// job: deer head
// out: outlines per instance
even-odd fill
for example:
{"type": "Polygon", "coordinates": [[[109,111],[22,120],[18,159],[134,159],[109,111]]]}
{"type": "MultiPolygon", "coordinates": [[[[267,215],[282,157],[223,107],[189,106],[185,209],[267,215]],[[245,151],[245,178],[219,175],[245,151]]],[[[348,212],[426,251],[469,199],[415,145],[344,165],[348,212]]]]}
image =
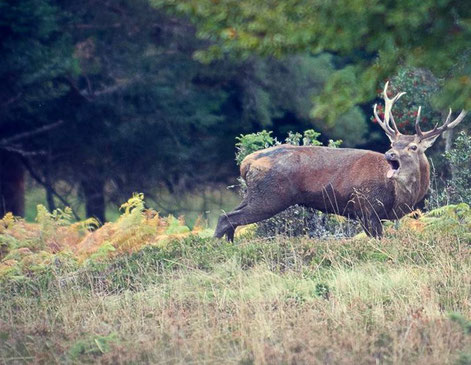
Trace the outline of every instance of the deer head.
{"type": "Polygon", "coordinates": [[[406,92],[401,92],[392,98],[388,98],[387,94],[387,90],[389,82],[386,82],[383,92],[383,97],[385,102],[384,115],[383,121],[378,115],[377,110],[377,104],[374,105],[374,114],[377,121],[391,141],[391,149],[384,154],[390,166],[387,177],[403,180],[415,173],[419,168],[421,160],[426,159],[424,153],[445,130],[452,129],[462,121],[467,114],[463,109],[456,119],[451,121],[452,110],[450,109],[448,116],[442,126],[438,127],[438,122],[432,130],[425,132],[421,130],[419,124],[420,120],[421,106],[419,107],[415,123],[416,134],[412,135],[404,135],[400,133],[397,127],[392,114],[392,105],[406,92]]]}

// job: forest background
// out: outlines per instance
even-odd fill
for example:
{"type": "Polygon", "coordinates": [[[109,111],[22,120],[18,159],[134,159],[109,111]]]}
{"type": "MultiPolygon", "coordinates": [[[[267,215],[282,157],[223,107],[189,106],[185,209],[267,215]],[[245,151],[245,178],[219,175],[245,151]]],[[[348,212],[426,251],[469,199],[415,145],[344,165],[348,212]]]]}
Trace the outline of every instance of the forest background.
{"type": "MultiPolygon", "coordinates": [[[[340,0],[331,2],[292,0],[279,1],[229,0],[139,0],[105,1],[83,0],[5,0],[0,3],[0,175],[0,216],[9,211],[33,220],[36,204],[46,202],[50,212],[57,207],[71,206],[76,218],[95,217],[102,222],[116,218],[119,206],[135,192],[144,192],[147,203],[163,213],[201,215],[210,219],[235,205],[238,198],[225,187],[235,184],[238,173],[234,157],[236,136],[268,129],[282,142],[289,131],[299,132],[310,128],[322,133],[321,140],[342,139],[344,147],[366,148],[384,152],[389,144],[379,127],[371,121],[372,109],[386,80],[391,79],[392,92],[406,91],[407,95],[397,104],[396,119],[402,131],[412,133],[418,106],[423,105],[422,124],[425,129],[443,121],[450,107],[457,112],[471,109],[471,5],[459,0],[421,1],[402,1],[340,0]]],[[[448,133],[431,151],[437,183],[444,187],[453,174],[442,154],[453,146],[454,134],[448,133]]],[[[471,125],[469,116],[457,129],[467,132],[471,125]]]]}
{"type": "Polygon", "coordinates": [[[246,153],[273,143],[335,144],[341,138],[341,146],[385,151],[390,143],[372,117],[373,104],[382,105],[381,91],[388,79],[391,93],[408,92],[394,105],[394,117],[402,133],[413,133],[418,109],[422,105],[421,125],[424,130],[444,121],[449,111],[471,110],[471,7],[468,0],[73,0],[0,0],[0,364],[222,364],[471,364],[471,157],[470,114],[453,131],[445,133],[426,154],[433,163],[431,190],[421,212],[416,210],[395,223],[385,222],[382,240],[369,238],[350,220],[293,207],[262,223],[243,227],[236,234],[235,243],[213,238],[215,220],[222,210],[232,210],[239,201],[237,165],[246,153]]]}

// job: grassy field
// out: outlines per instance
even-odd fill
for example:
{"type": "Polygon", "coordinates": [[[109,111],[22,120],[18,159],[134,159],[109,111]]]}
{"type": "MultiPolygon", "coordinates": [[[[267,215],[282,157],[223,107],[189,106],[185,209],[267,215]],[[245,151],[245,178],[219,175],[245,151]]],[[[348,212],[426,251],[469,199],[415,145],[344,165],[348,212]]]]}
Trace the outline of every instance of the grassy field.
{"type": "MultiPolygon", "coordinates": [[[[49,229],[42,218],[36,233],[22,236],[30,245],[5,252],[6,242],[11,246],[21,232],[32,231],[32,225],[2,221],[3,264],[0,268],[0,364],[36,363],[41,364],[126,363],[219,364],[471,364],[471,263],[469,233],[469,220],[447,223],[447,228],[426,229],[427,225],[411,219],[402,222],[399,231],[388,227],[385,239],[378,240],[359,237],[342,240],[319,240],[279,237],[263,239],[240,235],[234,244],[207,238],[204,234],[184,232],[166,225],[167,239],[153,242],[149,231],[139,239],[147,244],[130,250],[117,226],[129,231],[131,221],[142,231],[156,218],[139,218],[146,212],[136,206],[117,222],[108,238],[115,248],[109,255],[94,254],[75,259],[73,247],[71,251],[55,248],[50,242],[60,243],[58,233],[46,236],[49,229]],[[42,262],[32,258],[43,254],[42,262]],[[16,267],[7,263],[16,260],[16,267]]],[[[93,233],[83,233],[85,237],[104,236],[105,227],[93,233]]],[[[126,242],[135,242],[136,231],[132,231],[126,242]]]]}

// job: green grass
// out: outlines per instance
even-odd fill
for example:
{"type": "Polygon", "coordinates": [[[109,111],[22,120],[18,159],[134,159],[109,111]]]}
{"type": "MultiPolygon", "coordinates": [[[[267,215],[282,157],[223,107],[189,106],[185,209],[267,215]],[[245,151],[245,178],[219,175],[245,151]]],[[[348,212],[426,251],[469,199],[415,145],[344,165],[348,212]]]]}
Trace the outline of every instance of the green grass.
{"type": "Polygon", "coordinates": [[[97,262],[91,261],[79,268],[57,261],[45,272],[0,282],[0,363],[91,363],[258,364],[465,364],[471,356],[469,326],[471,315],[471,267],[469,242],[452,232],[421,234],[401,230],[380,241],[366,238],[343,240],[311,240],[307,238],[241,239],[234,244],[216,240],[191,237],[159,247],[149,246],[135,253],[97,262]]]}
{"type": "MultiPolygon", "coordinates": [[[[187,193],[180,196],[173,195],[168,192],[162,191],[156,194],[157,200],[146,199],[147,206],[155,208],[163,215],[171,214],[175,216],[183,215],[187,224],[192,227],[199,218],[203,218],[209,227],[215,227],[219,216],[224,211],[230,211],[240,202],[241,198],[234,191],[230,191],[223,187],[217,187],[213,189],[208,188],[201,191],[191,193],[187,193]]],[[[29,222],[34,222],[36,215],[36,208],[38,204],[47,205],[45,190],[28,180],[25,198],[25,219],[29,222]]],[[[67,186],[63,186],[60,190],[61,194],[67,197],[67,201],[77,214],[81,217],[85,217],[85,209],[84,202],[78,196],[77,192],[73,190],[68,194],[64,194],[71,189],[67,186]]],[[[105,215],[108,222],[112,222],[116,221],[120,215],[119,205],[107,203],[105,215]]],[[[55,197],[55,203],[57,207],[64,208],[63,204],[55,197]]]]}

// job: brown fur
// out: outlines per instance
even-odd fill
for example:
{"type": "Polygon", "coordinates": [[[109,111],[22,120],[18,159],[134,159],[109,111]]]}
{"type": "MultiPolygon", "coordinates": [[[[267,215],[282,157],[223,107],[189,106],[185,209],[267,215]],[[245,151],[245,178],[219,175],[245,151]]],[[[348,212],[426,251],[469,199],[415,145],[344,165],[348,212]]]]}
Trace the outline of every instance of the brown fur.
{"type": "Polygon", "coordinates": [[[412,161],[405,162],[397,176],[388,179],[387,174],[390,166],[384,154],[366,150],[322,147],[281,145],[258,151],[247,156],[241,163],[241,175],[247,183],[247,195],[234,211],[221,216],[215,233],[216,238],[226,235],[232,241],[236,226],[257,222],[270,217],[296,203],[322,211],[359,219],[367,234],[378,237],[382,235],[381,219],[397,219],[414,209],[415,205],[425,197],[429,183],[429,164],[422,150],[413,156],[407,150],[410,143],[416,142],[413,136],[402,136],[401,143],[396,145],[391,151],[408,155],[404,157],[412,161]]]}
{"type": "Polygon", "coordinates": [[[251,169],[255,169],[261,172],[265,171],[265,172],[269,170],[272,166],[272,161],[271,159],[266,157],[258,158],[257,157],[258,153],[253,153],[245,158],[242,162],[240,168],[241,176],[245,179],[246,175],[250,168],[251,169]]]}

